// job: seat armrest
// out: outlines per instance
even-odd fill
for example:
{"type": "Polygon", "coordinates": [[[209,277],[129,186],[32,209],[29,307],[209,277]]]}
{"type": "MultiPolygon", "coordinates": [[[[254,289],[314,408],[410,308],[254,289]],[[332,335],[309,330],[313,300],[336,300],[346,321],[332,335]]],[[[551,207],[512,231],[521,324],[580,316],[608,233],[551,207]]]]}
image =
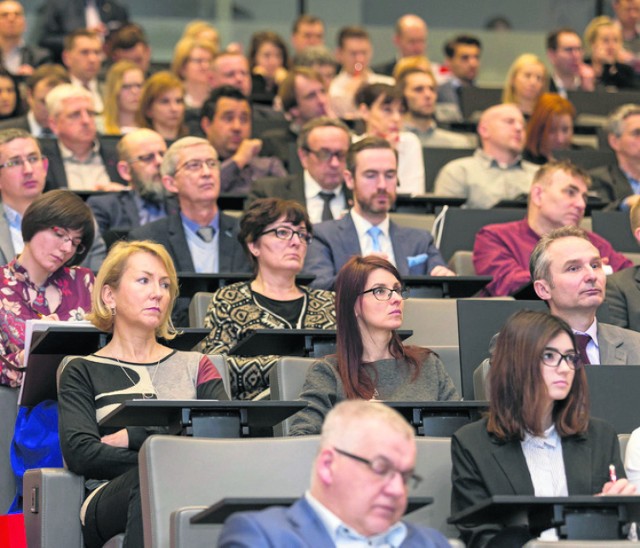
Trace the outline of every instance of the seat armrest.
{"type": "Polygon", "coordinates": [[[191,524],[190,521],[192,517],[205,510],[207,506],[191,506],[184,507],[172,512],[170,518],[170,548],[208,548],[217,544],[218,537],[222,529],[222,524],[191,524]]]}

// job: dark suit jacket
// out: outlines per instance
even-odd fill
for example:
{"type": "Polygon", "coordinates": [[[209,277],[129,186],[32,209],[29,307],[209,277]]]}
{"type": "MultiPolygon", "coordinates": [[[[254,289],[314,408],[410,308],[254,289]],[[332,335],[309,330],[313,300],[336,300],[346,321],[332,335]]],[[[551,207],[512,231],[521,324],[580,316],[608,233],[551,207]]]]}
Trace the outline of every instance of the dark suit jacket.
{"type": "MultiPolygon", "coordinates": [[[[483,501],[494,495],[534,495],[534,489],[521,445],[519,440],[504,442],[487,433],[487,420],[484,419],[459,429],[452,438],[452,481],[453,487],[451,503],[452,515],[483,501]]],[[[619,443],[613,427],[604,421],[592,418],[585,434],[562,438],[562,450],[569,495],[592,495],[601,492],[603,485],[609,481],[609,465],[614,464],[619,472],[618,477],[625,477],[619,449],[619,443]]],[[[483,546],[488,539],[500,529],[500,525],[487,523],[468,523],[459,527],[467,547],[483,546]]]]}
{"type": "Polygon", "coordinates": [[[267,130],[262,133],[261,137],[263,144],[261,151],[261,155],[268,156],[274,156],[280,159],[289,173],[293,173],[289,164],[290,157],[289,157],[291,145],[296,143],[298,135],[291,130],[290,127],[276,127],[267,130]]]}
{"type": "Polygon", "coordinates": [[[460,106],[460,99],[458,91],[458,88],[453,85],[451,81],[448,81],[437,87],[437,103],[454,103],[460,106]]]}
{"type": "MultiPolygon", "coordinates": [[[[289,508],[274,507],[258,512],[242,512],[233,514],[225,523],[218,542],[218,548],[227,548],[243,546],[255,548],[277,547],[302,548],[330,547],[334,545],[326,529],[306,499],[301,498],[289,508]]],[[[450,545],[440,532],[405,522],[407,528],[407,536],[400,546],[404,548],[444,548],[450,545]]]]}
{"type": "Polygon", "coordinates": [[[375,73],[389,76],[393,76],[393,71],[398,60],[394,59],[389,61],[372,66],[372,69],[375,73]]]}
{"type": "MultiPolygon", "coordinates": [[[[245,204],[245,209],[255,200],[263,198],[280,198],[286,200],[294,200],[301,204],[306,208],[306,199],[304,189],[304,182],[303,173],[297,173],[284,178],[276,177],[270,177],[264,178],[254,181],[245,204]]],[[[352,193],[343,182],[342,189],[348,205],[352,202],[352,193]]]]}
{"type": "Polygon", "coordinates": [[[619,327],[631,329],[635,331],[640,331],[640,266],[636,266],[631,268],[625,269],[607,277],[606,292],[606,300],[608,304],[611,323],[619,327]]]}
{"type": "MultiPolygon", "coordinates": [[[[333,289],[335,277],[342,266],[355,254],[362,254],[356,228],[349,213],[343,219],[331,221],[325,221],[314,226],[314,238],[309,246],[304,267],[304,273],[315,275],[315,279],[310,285],[315,288],[328,289],[333,289]]],[[[436,265],[446,265],[434,243],[432,235],[428,231],[402,227],[390,221],[389,226],[389,234],[393,248],[397,269],[402,276],[428,274],[436,265]],[[426,254],[425,260],[414,266],[409,266],[409,257],[417,257],[426,254]]]]}
{"type": "Polygon", "coordinates": [[[616,163],[595,168],[589,171],[592,178],[592,190],[594,190],[600,195],[602,199],[610,202],[608,209],[618,209],[621,201],[625,198],[633,194],[632,188],[626,177],[619,167],[616,163]]]}
{"type": "MultiPolygon", "coordinates": [[[[48,158],[49,163],[45,186],[45,191],[57,188],[68,188],[68,183],[64,165],[57,139],[41,138],[39,141],[42,153],[48,158]]],[[[117,170],[118,155],[116,149],[117,140],[98,136],[98,140],[100,144],[100,154],[111,181],[125,184],[117,170]]]]}
{"type": "Polygon", "coordinates": [[[21,129],[31,133],[32,129],[29,124],[28,119],[26,114],[19,116],[0,121],[0,130],[10,129],[11,128],[21,129]]]}
{"type": "Polygon", "coordinates": [[[51,62],[51,53],[46,49],[35,46],[27,45],[21,46],[21,63],[24,64],[29,65],[35,68],[45,63],[51,62]]]}

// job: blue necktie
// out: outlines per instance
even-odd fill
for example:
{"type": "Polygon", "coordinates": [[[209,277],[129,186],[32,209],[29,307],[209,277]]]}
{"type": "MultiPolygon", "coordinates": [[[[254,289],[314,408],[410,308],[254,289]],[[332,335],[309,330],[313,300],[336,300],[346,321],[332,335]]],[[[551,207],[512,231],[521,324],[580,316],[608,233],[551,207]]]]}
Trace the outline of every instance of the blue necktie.
{"type": "Polygon", "coordinates": [[[382,231],[378,226],[373,226],[367,230],[367,234],[371,237],[372,243],[372,250],[375,252],[380,252],[381,250],[380,236],[382,235],[382,231]]]}

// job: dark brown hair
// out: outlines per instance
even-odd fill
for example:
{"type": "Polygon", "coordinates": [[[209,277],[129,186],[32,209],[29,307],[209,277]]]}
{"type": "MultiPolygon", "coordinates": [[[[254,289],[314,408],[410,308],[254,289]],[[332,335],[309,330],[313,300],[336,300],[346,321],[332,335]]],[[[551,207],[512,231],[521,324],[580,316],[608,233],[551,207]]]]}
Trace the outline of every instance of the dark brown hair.
{"type": "Polygon", "coordinates": [[[287,69],[289,65],[289,56],[287,47],[281,36],[272,31],[262,31],[260,32],[254,33],[251,39],[250,48],[248,57],[251,71],[256,65],[256,57],[261,46],[266,43],[269,43],[273,45],[280,51],[282,59],[282,66],[287,69]]]}
{"type": "MultiPolygon", "coordinates": [[[[395,266],[385,259],[375,256],[362,257],[357,255],[350,258],[339,271],[335,281],[337,327],[336,350],[338,372],[344,387],[346,398],[372,399],[376,385],[376,373],[372,366],[362,361],[364,347],[355,312],[356,303],[365,289],[370,274],[377,269],[383,269],[390,273],[402,284],[401,276],[395,266]]],[[[423,361],[432,351],[414,346],[404,346],[398,334],[393,330],[388,348],[393,358],[405,360],[409,368],[413,370],[412,381],[417,378],[423,361]]]]}
{"type": "MultiPolygon", "coordinates": [[[[565,321],[546,312],[522,310],[511,316],[501,330],[492,356],[488,379],[490,398],[487,430],[501,440],[524,439],[526,431],[535,436],[542,435],[544,430],[543,419],[546,391],[542,373],[541,357],[544,349],[551,339],[563,332],[567,334],[576,348],[573,332],[565,321]]],[[[576,370],[571,388],[566,398],[555,402],[552,413],[552,418],[559,436],[569,436],[586,431],[589,419],[589,402],[588,389],[584,367],[576,370]]]]}

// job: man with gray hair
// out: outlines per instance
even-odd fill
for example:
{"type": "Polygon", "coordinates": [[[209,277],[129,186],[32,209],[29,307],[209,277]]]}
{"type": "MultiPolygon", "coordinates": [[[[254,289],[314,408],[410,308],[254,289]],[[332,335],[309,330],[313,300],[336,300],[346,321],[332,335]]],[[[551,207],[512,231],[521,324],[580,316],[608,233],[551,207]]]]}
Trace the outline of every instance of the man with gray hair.
{"type": "Polygon", "coordinates": [[[92,94],[81,86],[70,84],[61,84],[52,89],[46,96],[46,104],[49,116],[49,127],[57,137],[56,141],[42,140],[43,152],[49,159],[49,171],[47,177],[47,190],[54,188],[67,188],[71,190],[92,191],[98,190],[119,191],[124,188],[116,167],[117,159],[115,151],[108,147],[106,143],[97,136],[95,117],[96,111],[92,94]]]}
{"type": "Polygon", "coordinates": [[[590,364],[621,365],[640,365],[640,334],[623,328],[600,322],[596,318],[596,311],[605,299],[605,278],[604,263],[598,250],[591,241],[590,235],[576,226],[566,226],[552,231],[541,238],[531,254],[529,266],[531,277],[536,294],[548,304],[551,313],[565,320],[575,333],[578,348],[585,363],[590,364]]]}
{"type": "Polygon", "coordinates": [[[346,165],[346,156],[350,143],[350,133],[348,128],[342,121],[323,116],[306,123],[298,136],[298,156],[303,167],[303,172],[280,178],[263,178],[252,183],[247,205],[259,198],[273,197],[294,200],[305,206],[312,223],[340,218],[348,208],[353,195],[344,182],[344,172],[346,165]]]}
{"type": "Polygon", "coordinates": [[[616,162],[590,170],[593,181],[593,187],[603,199],[610,201],[609,209],[618,209],[628,211],[640,198],[640,105],[634,104],[627,104],[619,107],[608,117],[606,127],[609,144],[616,156],[616,162]]]}
{"type": "Polygon", "coordinates": [[[393,546],[404,548],[442,548],[450,546],[444,536],[437,531],[401,521],[407,505],[409,489],[422,479],[414,473],[417,450],[413,430],[400,414],[382,403],[348,399],[336,405],[327,416],[322,429],[319,451],[313,466],[310,488],[301,499],[288,508],[275,507],[259,512],[244,512],[233,514],[226,522],[219,539],[219,547],[287,546],[292,548],[307,546],[393,546]]]}

